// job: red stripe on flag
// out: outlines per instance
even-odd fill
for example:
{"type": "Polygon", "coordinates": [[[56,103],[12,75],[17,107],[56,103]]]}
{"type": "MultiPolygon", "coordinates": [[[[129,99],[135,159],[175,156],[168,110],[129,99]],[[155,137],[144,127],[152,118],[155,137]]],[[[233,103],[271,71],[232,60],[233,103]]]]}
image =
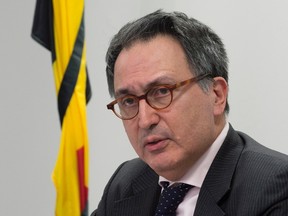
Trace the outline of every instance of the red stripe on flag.
{"type": "Polygon", "coordinates": [[[83,147],[78,150],[77,150],[78,168],[78,174],[79,184],[80,202],[81,212],[83,212],[86,207],[88,199],[88,189],[85,185],[85,170],[84,153],[84,145],[83,147]]]}

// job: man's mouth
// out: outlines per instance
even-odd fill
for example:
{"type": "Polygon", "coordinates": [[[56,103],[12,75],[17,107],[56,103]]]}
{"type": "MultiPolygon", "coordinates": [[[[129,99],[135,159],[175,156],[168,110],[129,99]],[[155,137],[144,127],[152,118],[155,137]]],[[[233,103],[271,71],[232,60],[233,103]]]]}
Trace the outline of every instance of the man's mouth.
{"type": "Polygon", "coordinates": [[[162,139],[162,138],[160,139],[152,139],[146,142],[145,143],[145,149],[149,151],[150,152],[162,151],[167,146],[168,142],[168,140],[166,139],[162,139]]]}

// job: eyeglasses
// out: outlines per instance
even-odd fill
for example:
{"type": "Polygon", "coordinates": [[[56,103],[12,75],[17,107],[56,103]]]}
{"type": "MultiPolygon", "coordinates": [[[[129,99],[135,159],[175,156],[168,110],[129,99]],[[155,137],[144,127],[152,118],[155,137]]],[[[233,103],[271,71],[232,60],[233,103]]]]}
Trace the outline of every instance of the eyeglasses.
{"type": "Polygon", "coordinates": [[[197,82],[211,75],[209,74],[205,74],[182,81],[177,83],[173,85],[164,84],[160,85],[156,85],[151,88],[144,94],[140,96],[130,95],[126,95],[122,97],[118,98],[107,105],[107,109],[112,110],[116,116],[123,120],[129,120],[134,118],[138,114],[139,110],[139,100],[145,99],[148,105],[156,110],[161,110],[166,108],[172,103],[173,99],[173,90],[178,88],[189,84],[195,82],[197,82]]]}

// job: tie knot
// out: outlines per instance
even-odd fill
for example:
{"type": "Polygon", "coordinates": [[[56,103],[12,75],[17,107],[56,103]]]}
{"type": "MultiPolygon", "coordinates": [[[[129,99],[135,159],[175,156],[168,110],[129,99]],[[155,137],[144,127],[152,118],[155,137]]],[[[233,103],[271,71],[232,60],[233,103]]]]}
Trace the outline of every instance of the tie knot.
{"type": "Polygon", "coordinates": [[[161,194],[157,208],[155,216],[161,216],[176,215],[176,210],[178,206],[183,200],[188,191],[192,188],[192,186],[188,184],[182,183],[177,183],[168,187],[169,186],[169,182],[161,182],[161,184],[164,188],[161,194]]]}
{"type": "Polygon", "coordinates": [[[167,188],[168,187],[170,183],[166,181],[164,181],[160,182],[160,183],[163,188],[167,188]]]}

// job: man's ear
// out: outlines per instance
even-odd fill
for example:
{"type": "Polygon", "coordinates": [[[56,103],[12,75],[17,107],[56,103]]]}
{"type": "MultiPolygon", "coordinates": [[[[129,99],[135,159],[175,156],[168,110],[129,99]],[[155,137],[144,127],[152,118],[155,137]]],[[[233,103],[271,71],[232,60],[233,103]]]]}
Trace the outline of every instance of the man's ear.
{"type": "Polygon", "coordinates": [[[214,80],[213,86],[213,90],[215,98],[214,103],[214,115],[216,116],[220,115],[224,113],[228,95],[228,84],[224,78],[222,77],[215,77],[214,80]]]}

